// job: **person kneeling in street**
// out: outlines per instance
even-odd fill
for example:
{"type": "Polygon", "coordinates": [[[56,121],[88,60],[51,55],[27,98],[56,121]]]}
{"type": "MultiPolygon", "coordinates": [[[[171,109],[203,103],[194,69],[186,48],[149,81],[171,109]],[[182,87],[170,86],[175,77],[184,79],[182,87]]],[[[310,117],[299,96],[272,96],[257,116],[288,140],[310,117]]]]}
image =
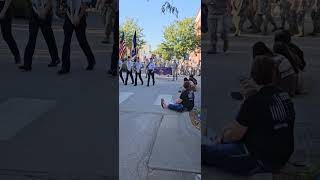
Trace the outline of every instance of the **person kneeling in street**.
{"type": "Polygon", "coordinates": [[[184,84],[184,88],[185,90],[181,93],[180,98],[175,101],[175,103],[173,103],[167,104],[164,99],[161,99],[161,104],[162,108],[167,109],[168,109],[179,112],[190,111],[193,109],[194,105],[194,93],[191,88],[190,82],[189,81],[185,81],[184,84]]]}
{"type": "Polygon", "coordinates": [[[255,60],[252,66],[251,75],[252,79],[261,87],[257,93],[245,99],[235,120],[222,131],[221,135],[216,136],[215,141],[211,140],[201,144],[202,164],[212,166],[237,174],[246,176],[266,172],[277,172],[287,163],[294,150],[294,131],[295,113],[294,106],[287,92],[283,91],[274,84],[278,78],[276,63],[269,57],[265,56],[258,56],[255,60]]]}

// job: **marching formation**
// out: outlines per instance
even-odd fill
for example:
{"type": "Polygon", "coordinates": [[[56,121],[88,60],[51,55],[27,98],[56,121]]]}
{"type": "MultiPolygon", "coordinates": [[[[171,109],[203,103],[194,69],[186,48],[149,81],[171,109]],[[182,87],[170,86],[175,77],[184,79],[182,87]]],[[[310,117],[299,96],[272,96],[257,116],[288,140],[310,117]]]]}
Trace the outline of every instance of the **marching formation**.
{"type": "MultiPolygon", "coordinates": [[[[62,62],[61,68],[57,73],[61,75],[70,73],[71,63],[70,57],[71,49],[71,44],[73,32],[75,32],[78,42],[87,59],[87,65],[86,70],[90,71],[94,69],[96,62],[94,54],[89,44],[86,36],[88,3],[86,2],[75,0],[65,0],[61,1],[51,0],[31,0],[32,6],[29,21],[29,36],[23,57],[23,65],[19,66],[19,69],[26,71],[32,71],[32,63],[38,36],[39,30],[41,30],[49,51],[51,61],[48,65],[48,67],[57,67],[62,62]],[[64,18],[63,30],[64,32],[64,39],[61,59],[60,59],[54,33],[51,26],[56,15],[64,18]]],[[[12,27],[13,11],[12,0],[0,0],[0,17],[1,31],[4,39],[8,45],[14,57],[16,65],[22,63],[20,53],[12,34],[12,27]]],[[[105,29],[109,29],[106,32],[106,41],[108,41],[112,28],[113,23],[108,22],[105,29]]],[[[98,2],[101,3],[96,5],[100,8],[102,2],[98,2]]],[[[111,4],[102,0],[104,4],[111,4]]],[[[115,5],[114,8],[118,8],[115,5]]]]}
{"type": "Polygon", "coordinates": [[[226,0],[205,0],[202,5],[204,24],[203,22],[202,32],[209,32],[212,47],[208,54],[216,54],[216,46],[218,38],[217,34],[219,25],[221,24],[222,34],[221,32],[221,37],[224,42],[223,51],[227,51],[229,47],[228,37],[228,33],[231,28],[234,32],[234,36],[239,36],[244,29],[244,25],[247,20],[250,24],[250,26],[246,28],[252,33],[262,33],[267,36],[268,32],[268,28],[270,24],[273,26],[272,33],[279,29],[285,30],[289,30],[291,34],[302,38],[305,34],[305,20],[307,15],[310,14],[312,22],[313,29],[310,35],[315,35],[320,33],[320,0],[226,0]],[[280,23],[279,25],[275,19],[275,15],[280,16],[280,23]],[[229,27],[232,23],[233,27],[229,27]],[[233,23],[230,22],[232,18],[233,23]]]}

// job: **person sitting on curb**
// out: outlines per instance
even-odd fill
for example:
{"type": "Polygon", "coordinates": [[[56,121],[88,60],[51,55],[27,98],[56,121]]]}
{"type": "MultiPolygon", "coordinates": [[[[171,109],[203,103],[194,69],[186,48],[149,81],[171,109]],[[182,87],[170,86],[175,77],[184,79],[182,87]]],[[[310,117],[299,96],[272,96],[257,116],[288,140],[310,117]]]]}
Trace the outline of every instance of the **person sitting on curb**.
{"type": "Polygon", "coordinates": [[[195,98],[193,90],[192,91],[190,83],[189,81],[185,81],[183,86],[185,90],[181,93],[180,98],[179,98],[173,103],[167,104],[164,99],[161,99],[161,105],[163,109],[168,109],[179,112],[190,111],[194,108],[194,98],[195,98]]]}
{"type": "MultiPolygon", "coordinates": [[[[295,112],[293,103],[287,93],[276,86],[274,84],[278,77],[276,64],[269,56],[258,56],[255,60],[252,66],[251,75],[252,79],[261,87],[257,93],[245,99],[235,120],[231,123],[218,135],[214,138],[214,142],[210,139],[201,145],[202,164],[216,167],[240,175],[251,175],[264,172],[277,172],[287,163],[294,150],[294,132],[295,112]]],[[[202,139],[207,139],[205,135],[202,139]]]]}

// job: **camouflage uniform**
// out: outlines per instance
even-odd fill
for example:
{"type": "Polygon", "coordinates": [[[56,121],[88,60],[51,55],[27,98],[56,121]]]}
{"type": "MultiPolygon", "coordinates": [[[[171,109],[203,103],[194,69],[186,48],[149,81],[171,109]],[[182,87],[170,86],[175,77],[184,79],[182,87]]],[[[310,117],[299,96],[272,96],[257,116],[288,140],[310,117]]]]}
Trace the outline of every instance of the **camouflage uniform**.
{"type": "Polygon", "coordinates": [[[218,24],[221,24],[222,28],[221,37],[223,41],[224,39],[224,50],[225,52],[228,48],[228,39],[229,23],[230,25],[229,19],[231,14],[231,10],[230,12],[228,11],[231,5],[229,0],[208,0],[204,1],[206,2],[208,9],[208,23],[210,38],[212,49],[209,53],[216,53],[216,49],[218,37],[218,24]]]}
{"type": "Polygon", "coordinates": [[[313,30],[312,34],[320,33],[320,0],[313,0],[312,4],[311,5],[311,17],[313,24],[313,30]]]}
{"type": "Polygon", "coordinates": [[[252,28],[255,30],[257,30],[258,29],[256,24],[255,21],[254,16],[255,18],[255,12],[256,14],[254,7],[255,1],[253,0],[243,0],[243,4],[242,9],[240,12],[240,29],[242,29],[244,24],[246,20],[249,20],[250,23],[252,28]]]}
{"type": "Polygon", "coordinates": [[[280,0],[280,9],[281,25],[281,29],[285,29],[286,22],[290,21],[289,20],[290,5],[289,0],[280,0]]]}
{"type": "Polygon", "coordinates": [[[297,16],[297,11],[299,4],[298,0],[289,0],[290,5],[289,16],[289,29],[291,33],[292,34],[296,34],[298,33],[297,16]]]}
{"type": "Polygon", "coordinates": [[[295,36],[304,36],[304,30],[305,16],[307,9],[309,5],[309,4],[308,0],[299,0],[299,5],[297,11],[297,20],[298,30],[298,34],[295,36]]]}
{"type": "Polygon", "coordinates": [[[116,13],[115,6],[115,0],[103,0],[104,3],[102,4],[101,13],[104,18],[105,30],[106,42],[109,42],[110,34],[111,36],[112,28],[113,24],[116,13]]]}
{"type": "Polygon", "coordinates": [[[257,27],[260,29],[263,23],[264,31],[266,35],[268,28],[269,21],[274,27],[273,31],[275,31],[277,28],[277,26],[271,14],[271,0],[259,0],[258,4],[257,13],[257,27]]]}

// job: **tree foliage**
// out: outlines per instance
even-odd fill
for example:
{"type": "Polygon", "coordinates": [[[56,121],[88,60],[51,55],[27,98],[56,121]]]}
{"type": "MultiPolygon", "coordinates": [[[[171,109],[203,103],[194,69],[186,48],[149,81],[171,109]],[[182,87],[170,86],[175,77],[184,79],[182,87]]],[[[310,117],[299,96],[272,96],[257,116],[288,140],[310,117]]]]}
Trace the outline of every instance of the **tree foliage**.
{"type": "Polygon", "coordinates": [[[176,21],[167,27],[165,27],[164,33],[163,38],[164,36],[164,40],[159,46],[155,53],[162,57],[164,59],[168,60],[174,56],[178,59],[181,59],[187,57],[187,55],[194,51],[199,47],[200,47],[200,38],[196,33],[195,23],[195,19],[193,18],[186,18],[180,21],[176,21]]]}
{"type": "Polygon", "coordinates": [[[143,28],[140,27],[137,20],[131,18],[127,18],[121,26],[120,24],[120,38],[122,35],[122,33],[124,33],[124,37],[126,44],[127,49],[131,50],[132,49],[132,45],[134,34],[136,31],[137,41],[137,48],[140,49],[141,49],[144,44],[146,43],[144,39],[143,28]]]}

